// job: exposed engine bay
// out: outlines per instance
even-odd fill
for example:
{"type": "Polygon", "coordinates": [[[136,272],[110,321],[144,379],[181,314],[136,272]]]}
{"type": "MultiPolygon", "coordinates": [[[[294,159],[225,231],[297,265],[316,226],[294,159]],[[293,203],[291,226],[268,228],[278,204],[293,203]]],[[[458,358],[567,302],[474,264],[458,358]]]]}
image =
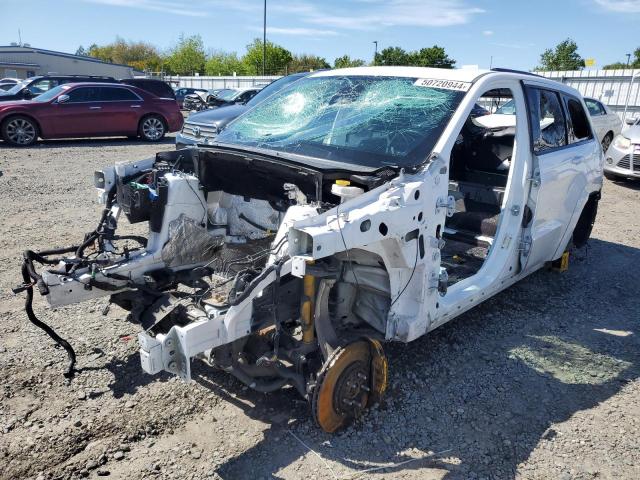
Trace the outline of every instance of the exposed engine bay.
{"type": "MultiPolygon", "coordinates": [[[[70,353],[69,376],[76,358],[70,345],[34,315],[31,306],[34,285],[53,307],[109,296],[110,301],[129,311],[131,319],[142,325],[139,341],[142,368],[151,375],[165,370],[189,381],[193,357],[227,372],[258,392],[270,392],[289,384],[312,403],[315,418],[326,431],[335,431],[382,395],[386,386],[387,366],[380,342],[393,339],[409,342],[427,331],[431,314],[425,310],[425,296],[436,294],[442,283],[438,269],[429,270],[426,260],[437,259],[442,241],[425,234],[424,204],[428,192],[420,196],[421,182],[389,167],[366,171],[350,171],[292,163],[270,156],[226,149],[184,150],[157,154],[155,158],[118,165],[96,172],[95,181],[104,209],[96,229],[78,245],[58,250],[24,253],[23,285],[14,291],[27,291],[27,315],[70,353]],[[131,223],[148,222],[148,237],[116,234],[123,216],[131,223]],[[39,273],[35,263],[44,265],[39,273]]],[[[433,161],[429,167],[438,175],[446,172],[441,161],[433,161]]],[[[433,203],[447,209],[446,199],[433,203]]]]}

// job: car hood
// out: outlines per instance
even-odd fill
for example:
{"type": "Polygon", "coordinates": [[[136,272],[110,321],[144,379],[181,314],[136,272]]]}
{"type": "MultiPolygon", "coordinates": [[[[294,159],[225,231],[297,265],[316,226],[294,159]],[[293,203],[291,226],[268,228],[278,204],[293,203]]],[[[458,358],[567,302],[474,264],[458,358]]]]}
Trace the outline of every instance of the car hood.
{"type": "Polygon", "coordinates": [[[11,107],[29,105],[33,105],[33,102],[29,100],[24,100],[8,99],[5,101],[3,100],[5,99],[0,97],[0,101],[2,101],[2,103],[0,103],[0,109],[3,109],[11,107]]]}
{"type": "Polygon", "coordinates": [[[228,106],[224,106],[214,109],[210,109],[191,114],[187,119],[186,122],[191,122],[205,124],[214,124],[219,127],[224,126],[250,108],[245,105],[230,105],[228,106]]]}
{"type": "Polygon", "coordinates": [[[639,144],[640,144],[640,125],[635,125],[627,128],[622,131],[622,135],[625,137],[630,139],[632,143],[639,144]]]}

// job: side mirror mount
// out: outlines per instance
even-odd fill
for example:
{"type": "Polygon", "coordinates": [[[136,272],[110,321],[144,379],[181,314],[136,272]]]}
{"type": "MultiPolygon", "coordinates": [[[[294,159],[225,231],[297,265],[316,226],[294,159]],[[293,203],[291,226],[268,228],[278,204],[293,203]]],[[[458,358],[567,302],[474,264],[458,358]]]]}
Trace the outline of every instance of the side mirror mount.
{"type": "Polygon", "coordinates": [[[57,103],[62,104],[68,102],[70,98],[69,95],[63,94],[57,97],[57,103]]]}
{"type": "Polygon", "coordinates": [[[21,92],[23,97],[25,98],[29,98],[33,97],[33,93],[27,88],[24,88],[21,92]]]}

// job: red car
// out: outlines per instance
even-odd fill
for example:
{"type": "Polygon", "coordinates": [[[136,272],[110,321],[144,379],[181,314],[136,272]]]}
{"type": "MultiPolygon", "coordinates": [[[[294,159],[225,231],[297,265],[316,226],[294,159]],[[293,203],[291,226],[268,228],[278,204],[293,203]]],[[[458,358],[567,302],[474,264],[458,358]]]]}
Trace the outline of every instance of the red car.
{"type": "Polygon", "coordinates": [[[0,103],[0,132],[5,142],[17,146],[27,146],[33,144],[38,137],[46,139],[56,138],[116,136],[140,137],[145,140],[154,142],[162,139],[167,132],[179,131],[183,123],[183,117],[175,99],[160,98],[136,87],[127,85],[96,83],[76,83],[60,85],[33,99],[0,103]]]}

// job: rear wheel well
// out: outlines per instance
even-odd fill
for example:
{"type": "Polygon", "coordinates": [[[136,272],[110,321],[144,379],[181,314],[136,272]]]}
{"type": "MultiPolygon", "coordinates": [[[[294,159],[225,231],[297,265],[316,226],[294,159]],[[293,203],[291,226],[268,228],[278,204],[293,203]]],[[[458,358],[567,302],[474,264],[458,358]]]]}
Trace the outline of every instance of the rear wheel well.
{"type": "Polygon", "coordinates": [[[158,117],[162,122],[166,131],[168,131],[168,122],[165,117],[161,114],[157,113],[148,113],[146,114],[140,118],[138,125],[138,131],[144,121],[144,120],[150,117],[158,117]]]}
{"type": "Polygon", "coordinates": [[[601,191],[591,193],[582,211],[574,230],[572,238],[573,245],[577,248],[583,247],[589,239],[596,219],[598,204],[601,195],[601,191]]]}

